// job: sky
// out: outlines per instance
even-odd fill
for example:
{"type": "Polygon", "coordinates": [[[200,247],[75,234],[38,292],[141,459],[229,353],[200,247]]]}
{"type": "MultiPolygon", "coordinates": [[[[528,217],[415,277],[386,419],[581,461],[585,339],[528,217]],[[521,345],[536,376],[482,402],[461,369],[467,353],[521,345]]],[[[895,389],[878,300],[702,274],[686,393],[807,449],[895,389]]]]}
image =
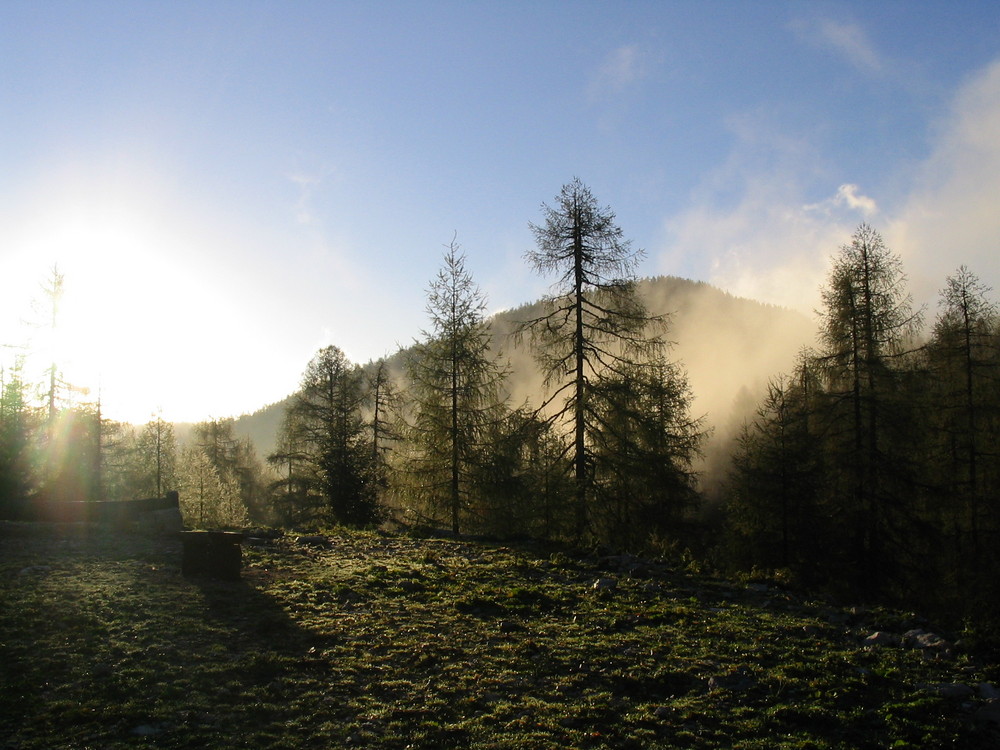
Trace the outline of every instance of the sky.
{"type": "Polygon", "coordinates": [[[190,0],[131,2],[7,0],[0,11],[0,361],[26,351],[36,366],[51,359],[112,418],[143,423],[155,413],[179,422],[249,413],[292,393],[315,350],[332,343],[359,364],[409,346],[428,327],[425,292],[453,238],[493,312],[537,299],[553,281],[535,276],[522,258],[533,242],[529,224],[574,176],[588,185],[643,256],[640,275],[673,275],[708,282],[735,294],[814,313],[831,258],[861,222],[871,223],[902,258],[915,304],[933,318],[944,279],[964,263],[992,288],[1000,284],[1000,4],[989,2],[636,1],[374,2],[190,0]],[[65,278],[56,343],[44,343],[42,286],[55,267],[65,278]]]}

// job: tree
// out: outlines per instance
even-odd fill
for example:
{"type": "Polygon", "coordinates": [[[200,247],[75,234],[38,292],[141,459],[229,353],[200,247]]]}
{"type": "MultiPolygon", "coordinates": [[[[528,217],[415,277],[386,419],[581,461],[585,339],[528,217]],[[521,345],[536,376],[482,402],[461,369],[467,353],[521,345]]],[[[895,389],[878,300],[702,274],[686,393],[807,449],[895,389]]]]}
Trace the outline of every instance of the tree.
{"type": "Polygon", "coordinates": [[[983,548],[982,533],[984,511],[989,509],[987,499],[995,495],[997,475],[989,470],[989,458],[996,455],[999,410],[997,387],[1000,358],[998,354],[998,310],[987,298],[990,289],[963,265],[947,279],[940,300],[940,309],[927,350],[932,373],[934,394],[930,410],[934,416],[929,433],[938,438],[935,453],[930,462],[942,491],[953,499],[951,517],[961,544],[967,540],[971,559],[968,567],[973,571],[979,570],[983,548]]]}
{"type": "Polygon", "coordinates": [[[339,347],[329,346],[318,352],[310,362],[303,376],[300,389],[289,406],[279,442],[280,449],[268,460],[289,464],[289,477],[294,470],[294,482],[289,478],[287,489],[299,484],[303,497],[318,496],[323,498],[334,522],[351,526],[363,526],[377,521],[380,516],[372,473],[372,451],[362,413],[364,394],[361,369],[351,364],[339,347]]]}
{"type": "Polygon", "coordinates": [[[644,364],[658,361],[665,345],[658,332],[664,327],[664,319],[648,314],[636,290],[635,270],[642,253],[632,251],[610,208],[602,208],[589,190],[578,178],[563,187],[553,207],[542,204],[544,223],[531,226],[538,248],[525,254],[528,261],[540,275],[556,274],[555,291],[546,298],[542,314],[519,325],[518,335],[528,334],[551,394],[542,408],[551,410],[551,419],[566,424],[571,437],[570,451],[575,491],[575,534],[581,538],[590,525],[590,506],[596,487],[594,438],[608,423],[605,408],[600,404],[602,381],[629,378],[644,364]]]}
{"type": "Polygon", "coordinates": [[[21,376],[20,361],[12,370],[0,369],[0,518],[19,518],[25,510],[32,483],[30,445],[32,430],[31,411],[28,407],[25,396],[25,386],[21,376]]]}
{"type": "Polygon", "coordinates": [[[369,423],[371,434],[371,471],[376,492],[383,492],[388,485],[390,444],[399,440],[400,436],[396,419],[402,404],[386,359],[382,358],[371,367],[366,378],[368,404],[371,410],[371,419],[369,423]]]}
{"type": "Polygon", "coordinates": [[[246,507],[241,498],[238,484],[233,475],[220,472],[218,467],[203,447],[196,445],[189,445],[182,450],[178,475],[181,510],[187,524],[199,528],[224,527],[241,527],[246,525],[248,519],[246,507]]]}
{"type": "Polygon", "coordinates": [[[485,317],[486,301],[465,267],[465,256],[454,239],[447,247],[442,267],[428,288],[427,312],[431,321],[431,329],[413,348],[406,364],[413,402],[412,423],[408,430],[413,451],[408,462],[410,474],[415,480],[417,494],[434,510],[446,510],[453,533],[459,533],[472,488],[472,470],[479,460],[483,445],[482,438],[487,427],[501,418],[504,408],[501,392],[506,370],[490,352],[490,330],[485,317]]]}
{"type": "Polygon", "coordinates": [[[817,561],[816,550],[823,547],[818,536],[819,529],[829,529],[829,521],[820,524],[819,500],[822,483],[821,441],[810,429],[813,420],[814,378],[808,358],[802,356],[795,377],[778,376],[768,384],[766,394],[753,419],[743,426],[734,456],[730,484],[732,493],[729,510],[730,527],[736,537],[734,546],[746,565],[792,569],[802,573],[803,567],[817,561]]]}
{"type": "Polygon", "coordinates": [[[906,403],[897,396],[900,375],[920,321],[920,313],[913,313],[900,258],[886,247],[880,233],[863,223],[835,258],[827,286],[821,291],[824,307],[821,313],[821,361],[825,369],[831,436],[843,438],[832,443],[834,461],[839,462],[838,478],[845,483],[839,487],[845,513],[854,526],[851,536],[857,545],[855,558],[867,593],[874,593],[884,581],[890,559],[884,547],[890,541],[889,530],[903,519],[897,512],[900,499],[906,494],[903,488],[912,477],[906,456],[906,403]]]}
{"type": "Polygon", "coordinates": [[[587,435],[595,456],[595,506],[592,514],[601,537],[634,547],[643,544],[650,534],[674,531],[685,513],[697,503],[696,479],[692,465],[704,437],[703,420],[689,417],[690,393],[685,376],[678,365],[660,357],[651,362],[624,366],[620,372],[599,379],[595,388],[596,429],[587,435]]]}
{"type": "Polygon", "coordinates": [[[148,491],[153,496],[162,497],[167,490],[174,488],[176,463],[176,441],[172,425],[162,419],[162,415],[158,414],[155,418],[146,423],[138,440],[138,448],[142,462],[148,473],[148,491]]]}
{"type": "Polygon", "coordinates": [[[222,481],[236,486],[242,504],[249,518],[257,522],[267,522],[269,515],[268,510],[265,506],[269,499],[266,492],[267,483],[263,475],[263,468],[250,438],[238,439],[235,430],[235,422],[232,418],[214,419],[197,424],[194,429],[194,439],[196,444],[206,455],[222,481]]]}

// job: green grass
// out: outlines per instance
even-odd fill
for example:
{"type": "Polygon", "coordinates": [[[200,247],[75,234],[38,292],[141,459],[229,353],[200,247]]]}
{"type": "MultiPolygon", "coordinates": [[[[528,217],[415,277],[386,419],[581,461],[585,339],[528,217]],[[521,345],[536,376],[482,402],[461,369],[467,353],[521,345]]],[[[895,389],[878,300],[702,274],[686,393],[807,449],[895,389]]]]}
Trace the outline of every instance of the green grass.
{"type": "Polygon", "coordinates": [[[764,592],[651,564],[640,579],[619,575],[616,561],[478,543],[358,534],[338,535],[329,549],[304,548],[285,538],[265,547],[245,547],[242,582],[189,581],[180,575],[180,548],[175,542],[74,532],[50,533],[10,524],[0,530],[0,742],[3,748],[263,747],[492,748],[993,748],[1000,740],[996,728],[973,719],[982,701],[945,699],[920,688],[921,684],[998,682],[998,669],[964,654],[938,660],[904,648],[865,649],[860,641],[886,617],[902,628],[906,618],[883,611],[854,616],[774,590],[764,592]],[[617,577],[617,589],[593,590],[595,579],[617,577]]]}

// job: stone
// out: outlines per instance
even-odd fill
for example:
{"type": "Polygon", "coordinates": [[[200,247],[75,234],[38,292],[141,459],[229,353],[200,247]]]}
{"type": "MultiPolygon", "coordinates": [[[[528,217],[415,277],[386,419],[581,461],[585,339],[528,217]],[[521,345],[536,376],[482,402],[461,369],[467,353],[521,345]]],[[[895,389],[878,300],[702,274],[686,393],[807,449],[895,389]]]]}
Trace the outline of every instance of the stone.
{"type": "Polygon", "coordinates": [[[926,692],[948,699],[960,700],[971,697],[975,692],[969,685],[958,683],[939,683],[937,684],[930,684],[918,685],[918,688],[926,692]]]}
{"type": "Polygon", "coordinates": [[[148,724],[143,724],[132,728],[130,734],[143,737],[148,736],[153,736],[161,733],[163,730],[161,726],[148,724]]]}
{"type": "Polygon", "coordinates": [[[863,644],[870,647],[875,646],[896,646],[900,645],[900,636],[883,631],[876,631],[865,638],[863,644]]]}
{"type": "Polygon", "coordinates": [[[592,589],[596,591],[611,591],[617,589],[618,585],[617,579],[613,578],[598,578],[592,585],[592,589]]]}
{"type": "Polygon", "coordinates": [[[904,633],[902,641],[904,645],[914,648],[925,650],[948,651],[952,648],[952,644],[947,641],[940,636],[931,632],[918,629],[914,629],[904,633]]]}
{"type": "Polygon", "coordinates": [[[20,570],[18,575],[25,576],[42,574],[51,571],[51,566],[43,565],[27,566],[20,570]]]}
{"type": "Polygon", "coordinates": [[[982,699],[989,701],[1000,700],[1000,689],[998,689],[990,683],[979,683],[977,686],[977,695],[982,699]]]}
{"type": "Polygon", "coordinates": [[[321,535],[300,535],[295,538],[296,543],[310,546],[325,547],[331,546],[330,540],[326,537],[321,535]]]}

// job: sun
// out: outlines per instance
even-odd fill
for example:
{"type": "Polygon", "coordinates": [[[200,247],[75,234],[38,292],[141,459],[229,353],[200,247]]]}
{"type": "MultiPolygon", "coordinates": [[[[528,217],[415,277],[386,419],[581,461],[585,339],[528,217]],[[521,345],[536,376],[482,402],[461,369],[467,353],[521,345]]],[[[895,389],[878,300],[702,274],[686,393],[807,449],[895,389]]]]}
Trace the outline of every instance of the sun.
{"type": "Polygon", "coordinates": [[[168,399],[183,399],[185,395],[176,391],[184,381],[168,377],[169,362],[184,339],[180,332],[191,325],[189,317],[172,303],[172,295],[185,288],[178,282],[182,275],[170,260],[170,244],[138,210],[96,210],[86,206],[52,211],[47,220],[37,222],[2,259],[4,268],[0,288],[4,301],[0,311],[0,358],[8,368],[17,357],[23,358],[26,378],[42,391],[46,390],[45,370],[55,365],[63,402],[100,408],[107,418],[134,423],[146,423],[168,399]]]}

